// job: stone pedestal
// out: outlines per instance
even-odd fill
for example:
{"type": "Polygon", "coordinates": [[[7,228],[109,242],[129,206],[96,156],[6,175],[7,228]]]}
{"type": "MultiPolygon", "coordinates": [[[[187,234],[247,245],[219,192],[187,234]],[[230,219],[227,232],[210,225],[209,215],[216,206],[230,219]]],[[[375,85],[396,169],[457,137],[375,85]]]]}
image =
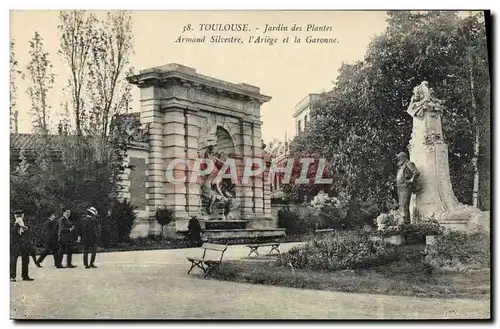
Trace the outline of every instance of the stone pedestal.
{"type": "Polygon", "coordinates": [[[480,210],[476,208],[459,203],[453,191],[450,178],[448,158],[448,146],[444,142],[442,134],[441,119],[443,109],[438,101],[430,98],[427,102],[423,102],[416,108],[418,115],[413,116],[413,125],[412,138],[409,144],[410,160],[414,162],[420,173],[419,180],[422,186],[422,190],[413,197],[410,209],[422,219],[434,215],[439,222],[446,227],[467,230],[473,229],[480,225],[485,226],[480,210]]]}
{"type": "Polygon", "coordinates": [[[201,75],[191,68],[176,64],[170,64],[141,71],[140,74],[128,78],[129,82],[138,86],[141,90],[141,108],[140,119],[142,124],[147,124],[149,129],[148,178],[148,216],[153,219],[156,209],[162,206],[168,206],[174,210],[176,219],[175,226],[176,231],[186,231],[190,216],[195,215],[202,219],[200,193],[201,178],[191,183],[192,165],[199,156],[199,141],[208,134],[217,138],[216,148],[235,160],[239,167],[238,180],[236,184],[236,197],[240,202],[238,218],[233,219],[251,220],[270,217],[270,194],[266,188],[267,182],[263,176],[253,177],[247,182],[241,182],[244,165],[251,159],[262,159],[260,106],[272,98],[261,94],[259,88],[245,84],[235,84],[201,75]],[[175,179],[187,178],[186,182],[176,183],[166,178],[170,172],[175,179]],[[180,159],[188,159],[190,164],[178,163],[180,159]]]}

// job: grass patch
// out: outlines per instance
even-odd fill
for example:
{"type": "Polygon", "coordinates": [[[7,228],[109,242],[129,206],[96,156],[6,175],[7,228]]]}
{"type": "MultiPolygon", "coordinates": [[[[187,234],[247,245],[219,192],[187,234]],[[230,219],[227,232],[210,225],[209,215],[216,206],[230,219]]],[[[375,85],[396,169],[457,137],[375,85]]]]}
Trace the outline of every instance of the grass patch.
{"type": "Polygon", "coordinates": [[[418,297],[447,298],[490,299],[490,268],[470,268],[466,271],[456,272],[437,270],[432,271],[411,259],[416,256],[422,247],[406,246],[406,256],[396,262],[368,269],[352,270],[343,270],[331,272],[302,269],[296,269],[278,266],[275,258],[263,257],[234,261],[226,261],[221,264],[221,271],[214,277],[221,280],[245,283],[260,284],[319,290],[348,292],[353,293],[382,294],[418,297]]]}

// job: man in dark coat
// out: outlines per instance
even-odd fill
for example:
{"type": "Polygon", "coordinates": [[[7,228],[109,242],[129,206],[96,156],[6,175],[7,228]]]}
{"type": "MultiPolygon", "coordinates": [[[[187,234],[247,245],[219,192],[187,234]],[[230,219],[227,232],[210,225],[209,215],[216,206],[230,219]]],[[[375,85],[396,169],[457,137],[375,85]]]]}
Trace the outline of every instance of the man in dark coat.
{"type": "Polygon", "coordinates": [[[188,224],[188,237],[190,241],[192,246],[196,246],[196,247],[201,245],[201,234],[202,230],[199,221],[196,216],[192,216],[188,224]]]}
{"type": "Polygon", "coordinates": [[[71,219],[70,220],[71,212],[69,209],[64,209],[63,214],[59,221],[59,227],[58,238],[60,245],[60,250],[59,257],[58,268],[62,268],[62,259],[64,254],[66,254],[66,268],[75,268],[76,266],[72,264],[72,255],[74,246],[75,238],[75,225],[71,219]]]}
{"type": "Polygon", "coordinates": [[[38,266],[41,266],[41,264],[47,255],[51,253],[53,254],[54,262],[54,266],[61,267],[61,257],[59,257],[59,245],[58,241],[59,223],[54,212],[50,212],[49,219],[45,222],[43,227],[42,236],[45,247],[35,264],[38,266]]]}
{"type": "Polygon", "coordinates": [[[14,212],[15,221],[11,227],[11,241],[10,264],[10,278],[12,282],[16,281],[17,271],[17,261],[19,256],[21,256],[22,262],[22,279],[25,281],[33,281],[33,279],[29,277],[29,259],[32,247],[31,238],[28,226],[24,223],[24,213],[21,209],[14,212]]]}
{"type": "Polygon", "coordinates": [[[90,207],[87,211],[86,215],[81,222],[80,230],[80,235],[82,244],[84,249],[83,258],[84,265],[86,269],[93,268],[97,268],[94,263],[96,258],[97,245],[98,239],[97,211],[95,207],[90,207]],[[88,257],[91,253],[90,264],[88,257]]]}

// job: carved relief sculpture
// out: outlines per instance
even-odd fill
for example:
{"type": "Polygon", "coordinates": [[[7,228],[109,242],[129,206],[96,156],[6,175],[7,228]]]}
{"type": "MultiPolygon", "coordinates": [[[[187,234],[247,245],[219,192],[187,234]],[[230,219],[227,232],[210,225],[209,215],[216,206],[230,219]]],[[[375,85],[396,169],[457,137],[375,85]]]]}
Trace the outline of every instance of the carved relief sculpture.
{"type": "Polygon", "coordinates": [[[233,192],[234,188],[231,184],[225,183],[224,185],[220,172],[227,160],[227,155],[222,152],[217,152],[217,139],[214,129],[215,123],[211,124],[207,118],[205,128],[201,130],[198,141],[199,149],[199,156],[212,161],[214,166],[213,170],[207,175],[202,178],[201,191],[202,204],[203,212],[210,216],[214,215],[214,207],[218,205],[222,208],[226,218],[230,217],[239,204],[235,198],[233,192]]]}

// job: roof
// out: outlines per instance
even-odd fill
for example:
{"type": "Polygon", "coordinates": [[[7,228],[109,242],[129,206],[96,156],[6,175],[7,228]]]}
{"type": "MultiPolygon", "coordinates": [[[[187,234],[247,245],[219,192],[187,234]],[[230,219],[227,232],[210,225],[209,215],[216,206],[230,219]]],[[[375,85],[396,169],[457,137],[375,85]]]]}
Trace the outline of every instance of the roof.
{"type": "MultiPolygon", "coordinates": [[[[10,133],[10,146],[11,150],[22,150],[20,149],[29,150],[35,150],[38,143],[42,141],[42,135],[38,134],[22,133],[10,133]]],[[[118,119],[124,121],[140,121],[140,111],[135,113],[129,113],[118,115],[118,119]]],[[[46,136],[52,144],[63,139],[74,138],[74,135],[62,135],[50,134],[46,136]]]]}
{"type": "MultiPolygon", "coordinates": [[[[19,150],[23,149],[28,150],[32,150],[36,149],[36,144],[42,141],[42,135],[23,133],[10,133],[10,146],[11,150],[19,150]]],[[[70,136],[52,135],[48,135],[49,140],[52,142],[62,138],[67,138],[70,136]]]]}

